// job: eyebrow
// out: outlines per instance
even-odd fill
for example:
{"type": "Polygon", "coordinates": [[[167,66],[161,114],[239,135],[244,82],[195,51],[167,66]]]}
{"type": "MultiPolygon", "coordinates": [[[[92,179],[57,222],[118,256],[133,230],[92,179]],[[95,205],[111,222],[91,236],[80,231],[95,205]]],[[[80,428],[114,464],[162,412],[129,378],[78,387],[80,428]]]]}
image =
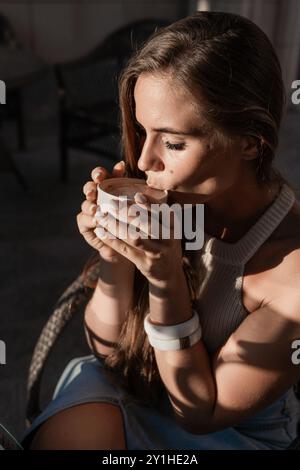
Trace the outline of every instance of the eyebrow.
{"type": "Polygon", "coordinates": [[[199,135],[204,132],[200,130],[202,129],[192,128],[185,132],[180,130],[177,130],[172,128],[166,127],[162,127],[164,128],[154,128],[151,130],[158,132],[171,134],[178,135],[191,136],[195,136],[199,135]]]}
{"type": "MultiPolygon", "coordinates": [[[[201,135],[205,132],[205,128],[198,128],[194,127],[190,129],[187,131],[183,131],[168,127],[162,127],[160,128],[152,128],[151,130],[156,132],[165,133],[176,135],[191,136],[197,136],[201,135]]],[[[139,122],[140,121],[136,121],[138,126],[143,127],[139,122]]]]}

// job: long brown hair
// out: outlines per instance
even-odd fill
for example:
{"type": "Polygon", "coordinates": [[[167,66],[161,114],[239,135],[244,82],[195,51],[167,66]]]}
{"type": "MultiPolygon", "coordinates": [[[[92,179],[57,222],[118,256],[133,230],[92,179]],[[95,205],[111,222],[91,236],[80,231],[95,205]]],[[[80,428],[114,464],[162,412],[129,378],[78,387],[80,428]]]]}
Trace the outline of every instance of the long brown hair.
{"type": "MultiPolygon", "coordinates": [[[[194,98],[196,105],[200,95],[205,99],[205,117],[208,123],[222,135],[229,139],[235,136],[251,136],[257,145],[257,157],[253,162],[258,182],[268,184],[275,179],[284,181],[279,172],[272,167],[272,163],[278,142],[278,135],[285,97],[280,65],[269,39],[256,25],[247,19],[233,14],[217,12],[198,12],[157,31],[152,35],[142,48],[133,55],[120,77],[119,92],[121,114],[123,159],[126,163],[126,177],[146,178],[137,166],[142,146],[142,139],[137,126],[135,115],[134,88],[138,77],[143,73],[160,74],[171,72],[175,84],[189,91],[194,98]]],[[[143,399],[158,405],[163,388],[157,367],[153,350],[149,344],[143,328],[143,320],[149,308],[148,295],[148,282],[140,272],[136,269],[134,287],[134,299],[132,307],[127,313],[127,319],[124,323],[117,348],[105,360],[105,365],[109,368],[118,371],[130,392],[143,399]]],[[[192,301],[197,298],[197,293],[201,280],[201,275],[195,268],[191,254],[184,249],[185,239],[182,243],[182,262],[192,301]]]]}

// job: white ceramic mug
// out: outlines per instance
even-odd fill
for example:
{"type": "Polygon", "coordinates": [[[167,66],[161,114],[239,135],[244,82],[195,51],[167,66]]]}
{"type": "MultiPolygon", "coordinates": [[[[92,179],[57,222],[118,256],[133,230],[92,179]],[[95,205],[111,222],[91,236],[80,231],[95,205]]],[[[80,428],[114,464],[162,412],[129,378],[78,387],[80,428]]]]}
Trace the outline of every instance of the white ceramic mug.
{"type": "Polygon", "coordinates": [[[97,199],[97,204],[102,212],[114,215],[119,207],[119,202],[127,200],[129,204],[135,203],[134,197],[137,192],[141,192],[147,196],[149,196],[151,202],[159,204],[167,202],[168,196],[168,190],[161,190],[149,187],[145,180],[134,178],[120,177],[122,178],[112,178],[106,179],[97,185],[98,194],[97,199]]]}

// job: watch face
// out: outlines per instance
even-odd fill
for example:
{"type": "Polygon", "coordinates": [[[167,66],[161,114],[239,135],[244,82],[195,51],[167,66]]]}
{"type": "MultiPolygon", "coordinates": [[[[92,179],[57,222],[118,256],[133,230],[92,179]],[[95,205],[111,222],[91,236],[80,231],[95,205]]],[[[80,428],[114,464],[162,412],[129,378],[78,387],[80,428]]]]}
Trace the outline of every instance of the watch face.
{"type": "Polygon", "coordinates": [[[180,349],[185,349],[190,347],[191,346],[190,337],[191,336],[187,336],[179,339],[180,345],[180,349]]]}

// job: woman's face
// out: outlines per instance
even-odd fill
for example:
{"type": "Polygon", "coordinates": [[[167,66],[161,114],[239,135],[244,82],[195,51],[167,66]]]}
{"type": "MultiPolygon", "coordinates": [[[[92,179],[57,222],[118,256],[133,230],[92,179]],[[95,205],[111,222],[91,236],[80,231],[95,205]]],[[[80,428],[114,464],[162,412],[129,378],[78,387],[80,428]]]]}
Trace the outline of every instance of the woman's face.
{"type": "Polygon", "coordinates": [[[204,120],[201,116],[201,110],[197,113],[194,105],[195,101],[191,95],[175,86],[171,78],[142,74],[137,80],[134,92],[136,111],[136,118],[142,133],[143,145],[138,164],[139,169],[147,174],[147,183],[152,187],[199,195],[199,202],[207,200],[224,191],[240,179],[245,161],[241,158],[242,150],[242,141],[236,139],[228,149],[213,136],[213,130],[208,130],[204,120]]]}

